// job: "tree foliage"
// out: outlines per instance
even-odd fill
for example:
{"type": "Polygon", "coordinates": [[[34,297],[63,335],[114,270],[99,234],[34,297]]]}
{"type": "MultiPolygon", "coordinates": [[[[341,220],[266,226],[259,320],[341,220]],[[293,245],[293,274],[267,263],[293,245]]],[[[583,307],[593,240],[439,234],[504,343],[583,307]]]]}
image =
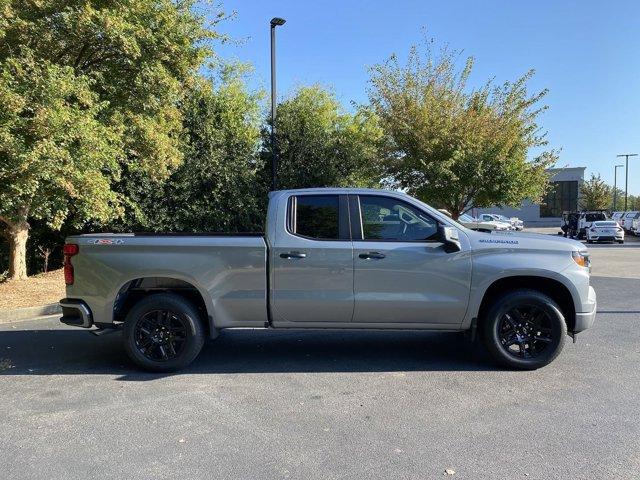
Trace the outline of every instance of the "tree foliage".
{"type": "Polygon", "coordinates": [[[152,223],[161,229],[175,231],[261,231],[263,227],[267,194],[268,190],[260,175],[261,167],[256,161],[260,142],[260,127],[261,119],[260,102],[261,94],[248,91],[241,77],[242,70],[233,65],[225,67],[213,82],[201,81],[190,92],[184,106],[185,161],[169,178],[164,187],[162,198],[158,199],[160,218],[156,215],[152,223]]]}
{"type": "MultiPolygon", "coordinates": [[[[378,149],[382,136],[382,131],[374,114],[362,106],[353,113],[344,111],[333,93],[316,85],[308,87],[301,87],[278,105],[276,119],[276,143],[279,160],[278,171],[278,188],[293,188],[335,186],[372,186],[378,184],[381,176],[378,149]]],[[[267,125],[263,130],[263,157],[266,166],[271,162],[270,130],[267,125]]]]}
{"type": "Polygon", "coordinates": [[[142,170],[151,173],[154,178],[163,178],[182,161],[180,142],[182,119],[179,107],[185,88],[192,83],[199,67],[210,53],[207,42],[217,36],[193,10],[191,1],[175,2],[168,0],[127,0],[116,2],[105,0],[70,0],[4,1],[0,7],[0,222],[4,233],[9,239],[12,252],[10,277],[26,277],[25,248],[30,218],[46,220],[56,229],[70,213],[77,222],[92,218],[103,222],[120,214],[122,199],[110,188],[124,166],[129,171],[142,170]]]}
{"type": "Polygon", "coordinates": [[[591,174],[590,179],[582,183],[580,190],[580,208],[584,210],[608,210],[612,205],[613,197],[612,199],[613,189],[602,180],[600,175],[591,174]]]}
{"type": "Polygon", "coordinates": [[[517,205],[525,198],[539,200],[547,187],[548,179],[545,170],[555,162],[555,154],[551,151],[542,152],[530,161],[526,158],[532,148],[544,147],[547,143],[537,124],[537,117],[545,107],[539,105],[547,91],[529,95],[527,85],[534,72],[528,73],[515,81],[496,86],[491,80],[478,89],[470,89],[467,84],[473,68],[473,58],[468,58],[462,69],[457,68],[458,53],[444,49],[436,56],[428,42],[423,50],[415,46],[411,48],[406,64],[402,64],[395,55],[371,69],[370,101],[386,134],[387,173],[396,184],[421,199],[445,208],[456,216],[473,207],[517,205]]]}

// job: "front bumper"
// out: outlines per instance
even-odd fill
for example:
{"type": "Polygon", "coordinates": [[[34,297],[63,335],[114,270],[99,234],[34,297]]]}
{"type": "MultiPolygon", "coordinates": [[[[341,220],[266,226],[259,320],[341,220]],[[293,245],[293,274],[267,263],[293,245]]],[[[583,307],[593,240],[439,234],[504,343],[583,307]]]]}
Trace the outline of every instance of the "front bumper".
{"type": "Polygon", "coordinates": [[[66,298],[59,301],[59,303],[62,309],[63,316],[60,318],[60,322],[68,325],[86,328],[90,328],[93,324],[93,317],[90,309],[86,303],[81,300],[66,298]]]}
{"type": "Polygon", "coordinates": [[[595,320],[597,308],[597,300],[595,291],[592,286],[589,286],[589,292],[587,302],[583,304],[584,310],[583,312],[576,312],[575,325],[572,333],[579,333],[591,327],[595,320]]]}

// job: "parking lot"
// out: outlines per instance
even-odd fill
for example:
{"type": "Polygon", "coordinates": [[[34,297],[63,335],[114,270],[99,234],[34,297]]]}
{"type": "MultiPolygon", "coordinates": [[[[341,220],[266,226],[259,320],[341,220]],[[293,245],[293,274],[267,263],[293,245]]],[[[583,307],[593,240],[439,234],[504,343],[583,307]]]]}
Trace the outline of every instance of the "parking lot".
{"type": "Polygon", "coordinates": [[[474,348],[462,335],[415,332],[319,332],[229,331],[207,346],[192,368],[174,375],[155,375],[138,372],[124,356],[117,333],[98,337],[84,331],[58,325],[57,318],[0,325],[0,470],[3,478],[272,478],[429,479],[448,475],[462,479],[499,478],[557,479],[640,478],[640,330],[640,242],[623,246],[599,246],[592,248],[593,280],[599,299],[599,314],[594,328],[579,335],[576,344],[568,343],[560,357],[548,367],[532,372],[503,371],[493,366],[481,348],[474,348]]]}

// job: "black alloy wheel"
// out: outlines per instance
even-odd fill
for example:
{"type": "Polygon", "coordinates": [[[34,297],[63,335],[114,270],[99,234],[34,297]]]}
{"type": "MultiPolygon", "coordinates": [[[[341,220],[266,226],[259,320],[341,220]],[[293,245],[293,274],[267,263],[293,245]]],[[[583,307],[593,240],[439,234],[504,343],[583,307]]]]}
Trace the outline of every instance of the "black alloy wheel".
{"type": "Polygon", "coordinates": [[[134,337],[136,346],[140,353],[150,360],[155,361],[167,361],[178,357],[182,352],[185,346],[188,323],[181,315],[169,310],[153,310],[142,316],[136,324],[134,332],[134,337]]]}
{"type": "Polygon", "coordinates": [[[549,315],[542,309],[534,305],[520,305],[514,307],[502,315],[498,328],[498,334],[502,348],[509,354],[521,359],[534,358],[542,354],[547,347],[553,342],[553,331],[549,315]]]}
{"type": "Polygon", "coordinates": [[[567,326],[563,315],[558,305],[548,296],[539,291],[528,289],[520,289],[508,292],[497,298],[480,321],[483,342],[494,359],[502,365],[511,368],[530,370],[539,368],[548,364],[556,358],[563,349],[567,334],[567,326]]]}
{"type": "Polygon", "coordinates": [[[127,314],[124,324],[123,335],[124,346],[130,358],[139,366],[147,370],[159,372],[168,372],[178,370],[190,364],[197,356],[202,348],[205,338],[205,328],[199,311],[190,301],[179,295],[171,293],[160,293],[144,297],[135,304],[127,314]]]}

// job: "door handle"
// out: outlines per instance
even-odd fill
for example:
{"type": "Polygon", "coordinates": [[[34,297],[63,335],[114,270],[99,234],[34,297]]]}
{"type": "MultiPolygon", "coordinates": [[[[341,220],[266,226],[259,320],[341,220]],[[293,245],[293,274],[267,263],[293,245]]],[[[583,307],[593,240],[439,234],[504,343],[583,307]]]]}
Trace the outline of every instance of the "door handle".
{"type": "Polygon", "coordinates": [[[280,257],[286,259],[292,259],[296,258],[297,259],[306,258],[306,253],[297,252],[292,252],[282,253],[281,252],[280,257]]]}
{"type": "Polygon", "coordinates": [[[377,252],[369,252],[367,253],[363,253],[359,254],[359,258],[366,259],[384,259],[385,255],[381,253],[377,252]]]}

